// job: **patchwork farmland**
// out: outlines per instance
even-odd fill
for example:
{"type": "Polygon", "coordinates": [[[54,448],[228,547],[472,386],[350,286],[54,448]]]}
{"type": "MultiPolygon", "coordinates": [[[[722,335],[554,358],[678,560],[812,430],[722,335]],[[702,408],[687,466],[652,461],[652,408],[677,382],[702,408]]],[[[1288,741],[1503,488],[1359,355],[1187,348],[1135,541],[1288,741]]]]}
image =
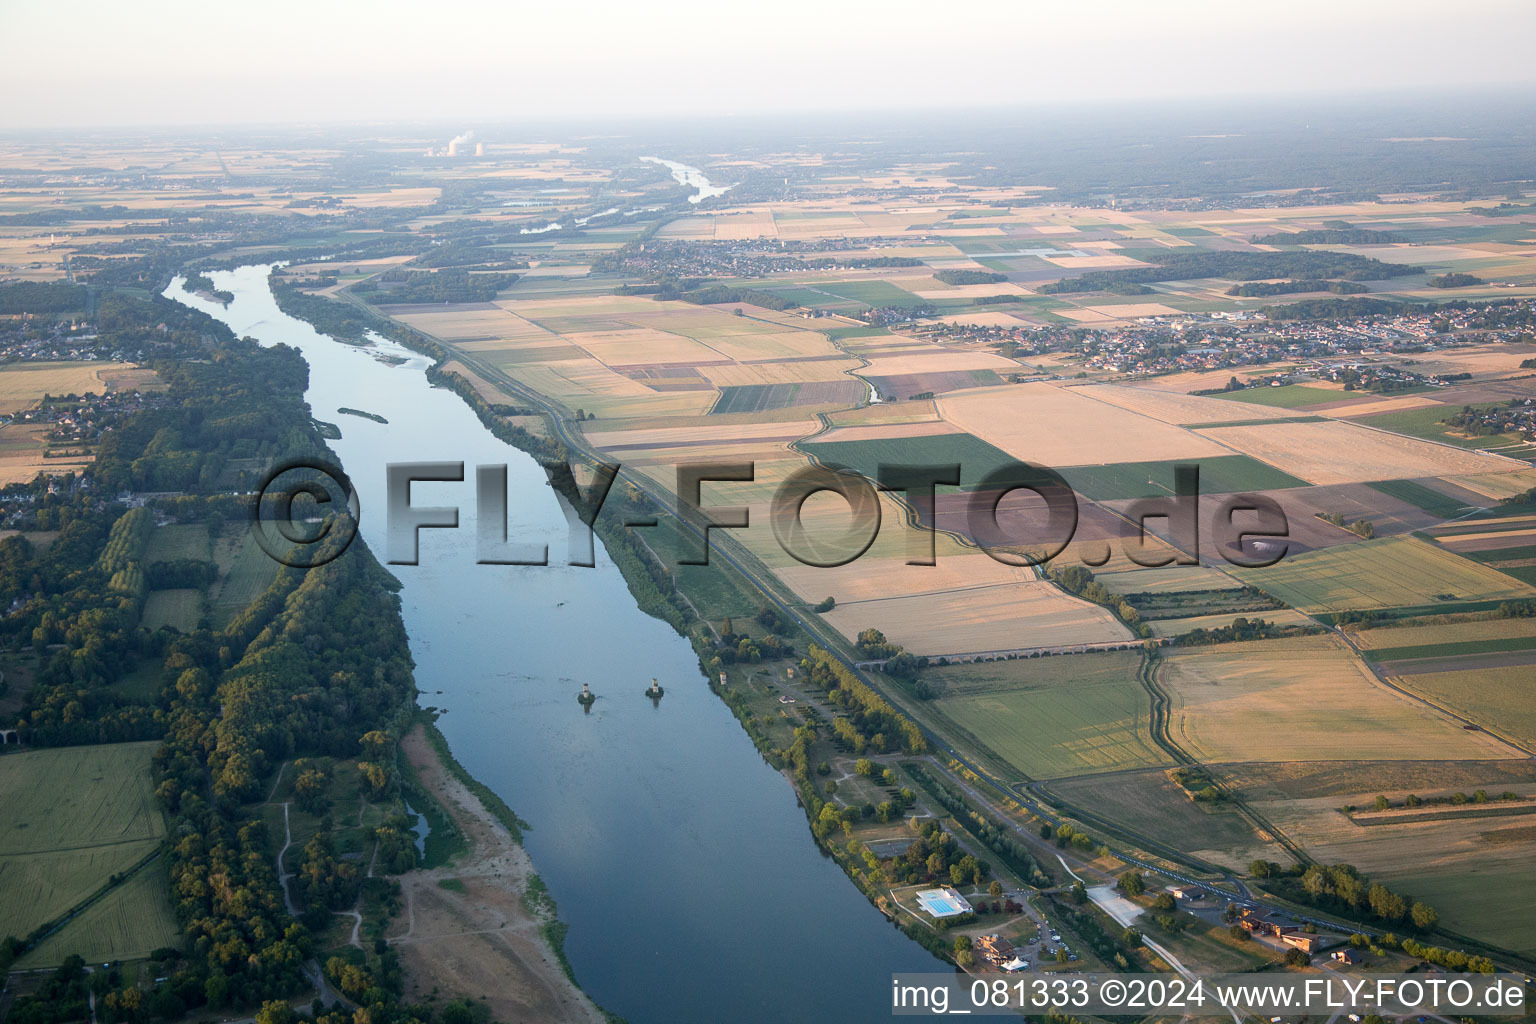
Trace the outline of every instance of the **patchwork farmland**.
{"type": "MultiPolygon", "coordinates": [[[[1526,213],[1488,213],[1470,200],[1408,195],[1387,204],[1246,196],[1193,209],[1080,205],[1029,186],[988,186],[941,161],[874,168],[847,153],[773,152],[695,158],[739,187],[693,205],[654,195],[670,185],[595,166],[605,148],[593,142],[576,161],[508,157],[484,201],[411,215],[412,234],[466,246],[468,275],[515,274],[516,280],[472,302],[368,301],[393,271],[440,273],[434,259],[346,259],[337,283],[304,289],[426,335],[504,429],[528,429],[538,450],[622,465],[613,495],[655,511],[675,508],[680,464],[752,463],[751,479],[705,481],[704,505],[747,510],[746,528],[710,530],[711,565],[677,564],[700,550],[696,535],[670,520],[628,533],[646,602],[683,627],[771,749],[784,752],[806,728],[814,797],[846,813],[851,834],[893,844],[906,826],[863,816],[899,791],[856,771],[847,726],[861,716],[802,678],[810,644],[829,650],[944,746],[920,761],[994,799],[1015,800],[1021,828],[1066,821],[1116,850],[1219,882],[1254,862],[1346,861],[1433,901],[1458,932],[1530,951],[1529,926],[1474,927],[1493,908],[1476,885],[1451,882],[1396,849],[1419,836],[1449,875],[1486,863],[1491,884],[1528,885],[1517,855],[1535,843],[1511,821],[1351,824],[1338,807],[1411,792],[1516,785],[1532,735],[1525,680],[1536,665],[1536,506],[1523,402],[1536,398],[1522,323],[1491,326],[1448,313],[1449,330],[1412,303],[1445,298],[1429,279],[1455,270],[1485,278],[1464,295],[1520,303],[1536,295],[1526,213]],[[810,566],[785,549],[771,513],[784,482],[814,465],[845,468],[874,481],[891,465],[959,466],[959,482],[924,495],[879,489],[877,525],[830,491],[804,500],[789,531],[800,553],[843,563],[810,566]],[[1042,510],[1015,473],[987,478],[1019,461],[1058,470],[1077,501],[1076,536],[1049,568],[1021,560],[1042,510]],[[1257,546],[1221,546],[1217,497],[1242,493],[1276,502],[1288,518],[1284,557],[1257,569],[1228,560],[1257,546]],[[1199,468],[1198,542],[1154,514],[1140,543],[1142,499],[1168,497],[1179,465],[1199,468]],[[1335,302],[1356,280],[1387,313],[1290,319],[1285,305],[1335,302]],[[998,499],[999,545],[968,516],[974,500],[998,499]],[[576,218],[633,201],[646,215],[572,227],[576,218]]],[[[175,587],[149,592],[141,624],[222,627],[271,581],[270,567],[237,537],[160,529],[149,557],[211,559],[219,573],[205,593],[175,587]]],[[[1217,933],[1161,939],[1199,964],[1259,963],[1217,933]]],[[[326,273],[322,260],[288,275],[326,273]]]]}

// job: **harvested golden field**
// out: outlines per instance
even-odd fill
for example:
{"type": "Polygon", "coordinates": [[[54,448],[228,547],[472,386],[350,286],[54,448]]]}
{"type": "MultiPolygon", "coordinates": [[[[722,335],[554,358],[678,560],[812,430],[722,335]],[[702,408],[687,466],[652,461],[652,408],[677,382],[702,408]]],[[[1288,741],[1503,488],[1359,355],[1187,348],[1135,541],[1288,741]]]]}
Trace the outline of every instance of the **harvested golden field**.
{"type": "Polygon", "coordinates": [[[690,338],[650,328],[636,328],[610,331],[566,333],[565,337],[596,359],[610,366],[637,366],[674,363],[694,365],[725,360],[721,354],[690,338]]]}
{"type": "Polygon", "coordinates": [[[1475,379],[1486,379],[1507,376],[1520,372],[1520,363],[1536,354],[1536,346],[1515,344],[1498,344],[1449,349],[1426,354],[1416,362],[1415,371],[1425,374],[1471,373],[1475,379]]]}
{"type": "Polygon", "coordinates": [[[1501,457],[1433,443],[1339,421],[1325,421],[1208,428],[1200,432],[1207,438],[1317,485],[1498,472],[1501,468],[1513,471],[1528,468],[1522,463],[1501,457]]]}
{"type": "Polygon", "coordinates": [[[93,456],[74,456],[62,458],[44,458],[47,447],[46,437],[52,428],[49,424],[13,423],[0,426],[0,485],[31,481],[40,471],[51,476],[81,469],[95,460],[93,456]]]}
{"type": "Polygon", "coordinates": [[[866,556],[847,565],[835,567],[795,565],[779,569],[776,574],[796,592],[810,603],[832,595],[840,604],[894,597],[942,593],[1003,585],[1033,582],[1036,578],[1032,569],[1004,564],[984,554],[970,553],[937,558],[933,566],[908,566],[905,559],[866,556]]]}
{"type": "Polygon", "coordinates": [[[1536,529],[1522,529],[1462,533],[1437,538],[1446,549],[1460,553],[1497,549],[1515,546],[1529,545],[1536,536],[1536,529]]]}
{"type": "Polygon", "coordinates": [[[1524,756],[1485,733],[1465,731],[1451,719],[1380,684],[1337,636],[1325,635],[1177,650],[1164,654],[1157,679],[1169,698],[1168,730],[1170,738],[1201,762],[1297,761],[1357,758],[1367,760],[1494,759],[1524,756]]]}
{"type": "Polygon", "coordinates": [[[746,363],[754,363],[795,358],[827,359],[839,355],[822,334],[804,330],[765,330],[710,336],[699,339],[720,356],[746,363]]]}
{"type": "Polygon", "coordinates": [[[1280,368],[1271,363],[1249,366],[1207,371],[1191,371],[1152,378],[1144,382],[1131,382],[1123,386],[1159,391],[1182,392],[1187,394],[1222,388],[1235,376],[1241,381],[1277,372],[1280,368]]]}
{"type": "Polygon", "coordinates": [[[1490,473],[1458,477],[1455,482],[1458,486],[1497,500],[1520,494],[1536,485],[1536,469],[1525,469],[1509,473],[1490,473]]]}
{"type": "Polygon", "coordinates": [[[742,422],[726,425],[713,422],[682,426],[618,431],[588,428],[586,438],[595,445],[604,448],[671,448],[693,443],[714,443],[727,444],[742,440],[757,441],[767,440],[788,442],[820,430],[819,420],[802,418],[793,421],[760,423],[742,422]]]}
{"type": "Polygon", "coordinates": [[[889,376],[983,369],[1015,372],[1020,368],[1015,361],[984,351],[954,351],[929,347],[926,351],[915,350],[908,354],[872,358],[868,367],[859,372],[866,376],[889,376]]]}
{"type": "Polygon", "coordinates": [[[1218,568],[1201,565],[1184,566],[1171,564],[1166,566],[1150,568],[1136,566],[1122,571],[1094,570],[1095,578],[1114,594],[1153,593],[1176,591],[1214,591],[1236,589],[1244,584],[1218,568]]]}
{"type": "Polygon", "coordinates": [[[936,398],[939,413],[948,421],[1020,459],[1056,468],[1117,462],[1157,461],[1231,454],[1229,450],[1196,434],[1127,410],[1121,410],[1078,393],[1079,389],[1036,383],[977,389],[936,398]]]}
{"type": "MultiPolygon", "coordinates": [[[[1180,315],[1181,311],[1162,303],[1152,302],[1092,305],[1083,307],[1093,312],[1120,319],[1176,315],[1180,315]]],[[[1098,259],[1126,259],[1123,257],[1113,257],[1105,256],[1098,259]]]]}
{"type": "Polygon", "coordinates": [[[911,290],[918,298],[933,300],[943,300],[961,298],[977,298],[999,294],[1024,295],[1030,294],[1027,290],[1014,283],[1006,282],[965,285],[946,285],[931,278],[919,282],[911,290]]]}
{"type": "Polygon", "coordinates": [[[827,421],[835,426],[859,426],[877,423],[901,423],[934,422],[940,419],[933,399],[892,403],[882,403],[827,414],[827,421]]]}
{"type": "MultiPolygon", "coordinates": [[[[1232,403],[1214,398],[1191,395],[1180,392],[1155,390],[1150,388],[1108,384],[1074,388],[1074,393],[1165,423],[1182,426],[1230,422],[1247,418],[1241,409],[1234,409],[1232,403]]],[[[1263,418],[1284,418],[1304,415],[1285,409],[1263,410],[1263,418]]]]}
{"type": "Polygon", "coordinates": [[[63,362],[15,362],[0,367],[0,414],[11,414],[31,407],[45,396],[81,395],[88,393],[103,394],[110,390],[126,390],[156,380],[153,371],[142,369],[130,363],[87,361],[63,362]]]}
{"type": "Polygon", "coordinates": [[[1427,625],[1383,627],[1353,631],[1351,635],[1358,646],[1364,649],[1393,648],[1536,636],[1536,623],[1530,619],[1510,619],[1455,620],[1427,625]]]}
{"type": "Polygon", "coordinates": [[[506,343],[509,348],[522,344],[551,343],[558,341],[558,336],[502,308],[475,308],[451,310],[393,313],[392,318],[447,342],[457,342],[479,340],[494,340],[506,343]]]}
{"type": "Polygon", "coordinates": [[[872,599],[840,604],[822,617],[852,641],[863,628],[881,629],[889,639],[918,655],[938,656],[1002,650],[1126,641],[1130,633],[1105,609],[1069,596],[1042,580],[921,595],[872,599]]]}
{"type": "Polygon", "coordinates": [[[1419,395],[1409,395],[1341,406],[1335,409],[1327,409],[1327,415],[1339,418],[1347,418],[1404,411],[1441,404],[1433,399],[1419,395]]]}
{"type": "Polygon", "coordinates": [[[849,380],[849,372],[859,370],[860,362],[852,358],[746,363],[728,363],[700,366],[699,373],[715,387],[747,386],[761,384],[806,383],[833,380],[849,380]]]}
{"type": "Polygon", "coordinates": [[[919,421],[905,422],[881,422],[864,425],[836,427],[816,437],[817,444],[860,441],[953,435],[957,433],[949,423],[939,420],[919,421]]]}

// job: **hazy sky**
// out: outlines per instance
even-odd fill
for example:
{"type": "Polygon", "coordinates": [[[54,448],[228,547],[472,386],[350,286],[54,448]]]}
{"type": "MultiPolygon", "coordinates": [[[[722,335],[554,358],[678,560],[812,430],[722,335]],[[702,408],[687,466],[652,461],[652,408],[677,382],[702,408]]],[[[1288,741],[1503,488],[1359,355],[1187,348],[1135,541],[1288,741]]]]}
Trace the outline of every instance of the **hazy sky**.
{"type": "Polygon", "coordinates": [[[1055,0],[778,0],[752,5],[711,0],[542,0],[538,3],[461,0],[127,0],[0,0],[0,36],[8,41],[0,75],[0,127],[418,119],[522,121],[558,117],[755,113],[799,110],[976,106],[1175,97],[1536,84],[1536,4],[1529,0],[1055,0]]]}

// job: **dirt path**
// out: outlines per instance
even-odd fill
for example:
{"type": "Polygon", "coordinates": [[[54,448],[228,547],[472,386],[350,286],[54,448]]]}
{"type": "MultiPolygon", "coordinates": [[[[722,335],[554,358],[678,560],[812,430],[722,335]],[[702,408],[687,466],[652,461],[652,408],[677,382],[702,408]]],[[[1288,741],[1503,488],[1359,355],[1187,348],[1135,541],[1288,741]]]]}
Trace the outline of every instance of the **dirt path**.
{"type": "Polygon", "coordinates": [[[540,931],[545,919],[523,907],[522,895],[534,868],[526,852],[473,794],[449,773],[418,726],[405,735],[401,747],[425,788],[452,817],[471,847],[454,864],[399,876],[407,910],[388,940],[399,952],[405,975],[407,1000],[424,1000],[436,990],[440,997],[485,997],[493,1019],[504,1021],[566,1021],[604,1024],[603,1014],[567,977],[540,931]],[[456,883],[451,890],[441,887],[443,881],[456,883]]]}
{"type": "Polygon", "coordinates": [[[276,866],[279,878],[279,885],[282,892],[286,910],[289,916],[298,918],[299,912],[292,899],[288,881],[294,876],[285,870],[285,859],[287,852],[292,845],[292,836],[289,815],[289,803],[285,801],[282,805],[285,831],[285,841],[276,858],[276,866]]]}

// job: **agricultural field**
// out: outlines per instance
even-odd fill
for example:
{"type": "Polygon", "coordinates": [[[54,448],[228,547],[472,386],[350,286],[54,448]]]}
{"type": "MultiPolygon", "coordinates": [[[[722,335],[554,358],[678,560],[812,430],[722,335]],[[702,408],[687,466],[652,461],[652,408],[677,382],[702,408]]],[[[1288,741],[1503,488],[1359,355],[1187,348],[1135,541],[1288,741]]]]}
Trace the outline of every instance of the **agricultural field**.
{"type": "Polygon", "coordinates": [[[1318,421],[1303,420],[1245,426],[1207,427],[1200,430],[1201,435],[1310,483],[1321,485],[1435,476],[1469,475],[1526,468],[1519,462],[1481,453],[1461,450],[1375,430],[1365,430],[1350,422],[1330,420],[1318,421]]]}
{"type": "Polygon", "coordinates": [[[153,371],[141,370],[129,363],[87,361],[10,363],[0,368],[0,414],[10,414],[31,407],[46,396],[60,397],[90,393],[102,394],[109,391],[155,381],[153,371]]]}
{"type": "Polygon", "coordinates": [[[928,466],[958,464],[961,468],[960,487],[973,490],[994,471],[1017,462],[1016,458],[969,433],[931,433],[927,424],[915,424],[905,428],[900,425],[865,428],[838,428],[823,439],[802,441],[796,447],[823,465],[840,466],[854,470],[872,480],[876,479],[880,464],[928,466]],[[871,436],[854,436],[854,430],[867,431],[871,436]]]}
{"type": "Polygon", "coordinates": [[[209,560],[211,556],[208,527],[201,523],[160,525],[151,531],[149,543],[144,555],[144,563],[167,562],[184,559],[197,560],[209,560]]]}
{"type": "Polygon", "coordinates": [[[1174,650],[1164,655],[1157,679],[1169,698],[1168,725],[1169,738],[1200,762],[1420,759],[1430,755],[1448,759],[1488,759],[1520,756],[1518,752],[1482,733],[1467,732],[1451,719],[1388,689],[1376,680],[1340,638],[1323,635],[1174,650]]]}
{"type": "Polygon", "coordinates": [[[1191,460],[1113,463],[1090,466],[1071,466],[1058,470],[1077,492],[1095,501],[1109,501],[1166,496],[1173,492],[1176,466],[1192,462],[1198,467],[1200,492],[1206,494],[1281,490],[1306,486],[1306,482],[1245,455],[1225,454],[1191,460]]]}
{"type": "Polygon", "coordinates": [[[1490,641],[1536,636],[1536,620],[1516,618],[1448,618],[1443,621],[1423,623],[1405,623],[1401,625],[1352,631],[1351,636],[1357,646],[1376,657],[1377,653],[1410,648],[1490,641]]]}
{"type": "Polygon", "coordinates": [[[1347,544],[1291,555],[1272,566],[1258,569],[1232,568],[1231,573],[1245,583],[1258,588],[1303,611],[1310,613],[1335,613],[1350,610],[1377,610],[1442,606],[1536,597],[1536,589],[1511,577],[1413,537],[1396,537],[1347,544]]]}
{"type": "MultiPolygon", "coordinates": [[[[526,405],[513,387],[533,390],[564,412],[563,430],[666,498],[684,461],[755,461],[753,481],[708,483],[706,504],[749,508],[752,527],[715,536],[740,547],[787,588],[824,642],[852,654],[858,632],[873,627],[917,655],[938,656],[1139,643],[1111,612],[979,552],[968,534],[965,506],[989,471],[1020,460],[1056,468],[1080,496],[1077,542],[1060,564],[1110,551],[1094,578],[1139,609],[1154,637],[1227,626],[1238,616],[1298,627],[1348,611],[1474,610],[1536,593],[1536,524],[1501,506],[1508,523],[1460,519],[1536,485],[1532,470],[1516,437],[1463,438],[1441,421],[1465,404],[1492,405],[1534,393],[1521,370],[1531,345],[1426,341],[1437,329],[1413,325],[1322,361],[1473,377],[1450,386],[1346,390],[1313,358],[1312,325],[1243,320],[1267,305],[1329,297],[1324,291],[1232,296],[1227,277],[1150,278],[1150,288],[1060,289],[1058,281],[1086,272],[1151,268],[1167,255],[1337,252],[1412,265],[1414,271],[1369,282],[1373,299],[1536,295],[1528,215],[1494,220],[1449,199],[1222,209],[1102,209],[1041,202],[1038,190],[986,188],[934,165],[850,169],[846,157],[796,152],[710,159],[732,181],[749,165],[775,188],[675,209],[641,238],[644,221],[517,240],[516,227],[578,216],[610,178],[590,163],[596,147],[578,159],[510,161],[484,209],[421,214],[413,231],[451,231],[460,214],[501,235],[494,256],[531,264],[490,302],[385,306],[382,311],[452,347],[450,367],[491,404],[526,405]],[[926,509],[882,493],[879,536],[858,560],[833,569],[802,565],[780,549],[767,514],[778,484],[810,462],[849,467],[873,479],[880,465],[960,464],[962,481],[926,509]],[[1212,558],[1210,518],[1201,518],[1204,565],[1146,569],[1131,563],[1121,542],[1131,501],[1170,493],[1176,464],[1198,463],[1203,495],[1262,491],[1281,503],[1292,525],[1290,553],[1273,568],[1241,570],[1212,558]],[[1191,350],[1152,369],[1131,356],[1094,355],[1095,344],[1036,346],[1042,332],[1093,328],[1100,343],[1149,327],[1168,339],[1252,334],[1268,347],[1263,366],[1191,350]],[[699,305],[634,289],[663,280],[711,280],[799,304],[782,311],[747,300],[699,305]],[[1383,245],[1268,244],[1266,233],[1339,228],[1393,231],[1383,245]],[[1487,287],[1443,294],[1425,281],[1452,268],[1488,278],[1487,287]],[[908,565],[929,543],[912,523],[936,523],[936,566],[908,565]],[[1363,541],[1333,520],[1369,522],[1378,540],[1363,541]],[[1003,279],[973,284],[949,270],[991,271],[1003,279]],[[1214,395],[1234,377],[1260,386],[1214,395]]],[[[1262,807],[1255,825],[1233,808],[1197,804],[1169,779],[1160,730],[1215,771],[1325,769],[1356,787],[1430,759],[1494,783],[1522,762],[1518,751],[1412,698],[1414,693],[1522,742],[1536,727],[1524,710],[1536,649],[1521,625],[1480,621],[1355,631],[1369,664],[1332,635],[1161,651],[1156,682],[1168,699],[1164,723],[1138,678],[1139,650],[931,666],[920,674],[937,699],[915,703],[894,683],[891,698],[1000,778],[1049,780],[1050,791],[1129,834],[1240,873],[1254,856],[1284,861],[1289,839],[1321,859],[1347,859],[1425,894],[1439,885],[1407,854],[1419,832],[1406,824],[1331,832],[1341,797],[1243,793],[1262,807]],[[1372,664],[1408,693],[1381,684],[1372,664]]],[[[156,532],[150,558],[214,557],[222,573],[205,600],[215,625],[225,623],[272,579],[273,564],[241,541],[156,532]]],[[[1534,840],[1505,821],[1435,840],[1454,876],[1486,853],[1486,884],[1532,885],[1514,857],[1534,840]]],[[[677,566],[673,578],[704,621],[750,630],[760,597],[733,569],[677,566]]],[[[736,665],[728,671],[782,743],[806,711],[778,705],[778,675],[736,665]]],[[[819,494],[802,509],[802,541],[831,554],[851,526],[843,500],[819,494]]],[[[156,592],[145,605],[145,625],[191,621],[195,595],[156,592]]],[[[692,549],[692,540],[667,524],[634,535],[666,565],[692,549]]],[[[1449,883],[1436,901],[1448,919],[1486,936],[1453,902],[1493,909],[1481,892],[1449,883]]],[[[1189,938],[1191,959],[1252,966],[1217,935],[1189,938]]],[[[397,266],[389,260],[347,260],[341,289],[397,266]]],[[[347,196],[346,204],[432,202],[404,188],[347,196]]],[[[875,798],[878,786],[840,778],[842,799],[875,798]]],[[[1032,505],[1020,494],[1005,513],[1021,521],[1032,505]]],[[[338,789],[337,820],[361,806],[338,789]]],[[[310,815],[295,815],[296,836],[318,827],[310,815]]]]}
{"type": "Polygon", "coordinates": [[[1393,681],[1407,690],[1477,724],[1498,735],[1505,736],[1529,748],[1536,747],[1536,667],[1530,664],[1516,665],[1488,665],[1458,669],[1454,664],[1447,664],[1444,671],[1406,673],[1393,675],[1393,681]]]}
{"type": "Polygon", "coordinates": [[[80,955],[89,963],[146,958],[156,949],[181,946],[183,934],[172,910],[172,891],[163,858],[147,865],[44,940],[17,963],[17,969],[27,970],[56,966],[70,955],[80,955]]]}
{"type": "Polygon", "coordinates": [[[1129,641],[1129,633],[1108,610],[1067,595],[1048,583],[1033,581],[1013,585],[974,587],[902,597],[878,598],[840,604],[822,617],[850,640],[864,629],[874,627],[915,654],[932,657],[1029,648],[1054,648],[1084,644],[1129,641]]]}
{"type": "MultiPolygon", "coordinates": [[[[1154,380],[1147,386],[1137,386],[1102,384],[1077,389],[1077,393],[1165,423],[1182,426],[1194,426],[1257,418],[1258,414],[1250,415],[1227,404],[1231,396],[1205,397],[1158,389],[1159,380],[1154,380]]],[[[1262,418],[1291,418],[1303,415],[1278,407],[1274,412],[1265,412],[1262,418]]],[[[1248,395],[1258,393],[1259,389],[1235,394],[1248,395]]]]}
{"type": "Polygon", "coordinates": [[[1368,484],[1372,489],[1417,507],[1440,519],[1449,519],[1470,511],[1468,506],[1452,497],[1423,484],[1410,480],[1387,480],[1368,484]]]}
{"type": "Polygon", "coordinates": [[[1508,790],[1524,794],[1536,793],[1536,777],[1527,761],[1472,761],[1335,762],[1317,765],[1241,765],[1226,772],[1225,784],[1240,791],[1261,816],[1323,863],[1344,862],[1437,908],[1443,927],[1529,955],[1536,950],[1536,931],[1531,925],[1536,907],[1536,869],[1528,853],[1533,834],[1530,816],[1412,821],[1360,827],[1340,811],[1344,805],[1368,806],[1378,793],[1399,802],[1411,792],[1425,799],[1485,788],[1496,794],[1508,790]]]}
{"type": "Polygon", "coordinates": [[[242,611],[272,583],[280,566],[258,546],[246,531],[230,531],[215,544],[215,560],[219,569],[219,576],[209,591],[209,610],[215,628],[221,628],[242,611]]]}
{"type": "Polygon", "coordinates": [[[46,436],[51,428],[45,424],[18,422],[0,425],[0,485],[29,482],[40,472],[55,474],[81,470],[92,462],[93,455],[71,455],[63,457],[49,457],[46,436]]]}
{"type": "Polygon", "coordinates": [[[1189,431],[1078,394],[1079,389],[1042,384],[1023,384],[966,391],[939,397],[938,409],[947,421],[1020,460],[1055,468],[1119,462],[1150,462],[1205,459],[1231,454],[1228,449],[1189,431]]]}
{"type": "Polygon", "coordinates": [[[1267,387],[1251,388],[1216,396],[1221,400],[1288,410],[1308,407],[1341,400],[1347,396],[1342,392],[1332,389],[1297,384],[1278,387],[1267,387]]]}
{"type": "Polygon", "coordinates": [[[1233,870],[1245,871],[1255,858],[1280,859],[1284,854],[1268,836],[1262,836],[1229,805],[1196,802],[1168,776],[1166,768],[1114,772],[1053,781],[1047,789],[1074,806],[1110,820],[1134,834],[1233,870]]]}
{"type": "Polygon", "coordinates": [[[125,871],[156,850],[165,833],[164,818],[154,796],[149,760],[158,742],[146,742],[34,750],[0,757],[0,803],[7,811],[0,823],[0,872],[13,881],[0,889],[0,917],[8,934],[23,935],[69,911],[107,883],[109,876],[125,871]]]}
{"type": "Polygon", "coordinates": [[[1112,652],[959,665],[935,670],[925,676],[941,693],[931,705],[936,715],[1026,777],[1046,779],[1170,764],[1169,758],[1153,744],[1150,734],[1150,699],[1135,677],[1140,652],[1112,652]]]}
{"type": "Polygon", "coordinates": [[[184,588],[152,591],[146,595],[140,625],[147,630],[154,631],[167,626],[183,632],[191,632],[195,629],[203,614],[204,596],[201,590],[184,588]]]}

